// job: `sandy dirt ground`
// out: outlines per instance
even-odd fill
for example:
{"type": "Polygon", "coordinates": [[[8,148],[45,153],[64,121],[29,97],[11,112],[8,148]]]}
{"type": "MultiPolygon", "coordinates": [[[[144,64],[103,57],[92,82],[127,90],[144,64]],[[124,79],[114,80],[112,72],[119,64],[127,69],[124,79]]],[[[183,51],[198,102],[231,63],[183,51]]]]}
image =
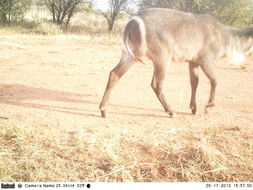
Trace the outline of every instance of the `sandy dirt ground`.
{"type": "Polygon", "coordinates": [[[109,118],[105,119],[101,118],[98,107],[106,85],[109,72],[117,63],[121,54],[121,43],[97,42],[89,41],[72,37],[46,37],[11,34],[1,30],[0,51],[1,71],[0,82],[0,101],[2,122],[18,121],[30,125],[56,125],[73,128],[83,125],[92,127],[111,125],[129,127],[136,125],[144,127],[151,125],[154,129],[158,126],[175,127],[183,128],[191,125],[198,127],[207,126],[243,126],[252,128],[253,118],[253,66],[249,63],[244,68],[221,61],[214,65],[218,78],[216,107],[208,115],[204,115],[204,108],[209,96],[210,85],[205,75],[200,70],[200,81],[197,94],[197,101],[200,114],[196,116],[192,116],[189,109],[190,87],[187,64],[172,64],[169,68],[165,84],[165,91],[167,99],[177,112],[177,118],[171,119],[165,113],[150,86],[153,70],[151,63],[134,65],[123,77],[114,89],[109,106],[109,118]]]}

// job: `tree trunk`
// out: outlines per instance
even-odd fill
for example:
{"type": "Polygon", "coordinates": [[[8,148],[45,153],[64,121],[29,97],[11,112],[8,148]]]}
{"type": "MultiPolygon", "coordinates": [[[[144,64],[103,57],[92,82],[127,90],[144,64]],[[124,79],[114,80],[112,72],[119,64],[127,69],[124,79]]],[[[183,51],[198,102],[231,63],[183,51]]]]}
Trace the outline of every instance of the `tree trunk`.
{"type": "Polygon", "coordinates": [[[56,17],[56,22],[58,25],[62,25],[61,18],[60,20],[61,16],[61,12],[59,11],[58,10],[56,17]]]}
{"type": "Polygon", "coordinates": [[[67,19],[65,27],[66,27],[66,29],[69,24],[70,20],[73,15],[73,12],[70,12],[67,17],[67,19]]]}
{"type": "Polygon", "coordinates": [[[64,20],[66,16],[67,10],[65,7],[64,9],[61,16],[60,21],[63,25],[64,20]]]}
{"type": "Polygon", "coordinates": [[[52,11],[53,17],[53,23],[56,23],[55,13],[55,9],[53,7],[52,11]]]}
{"type": "Polygon", "coordinates": [[[5,13],[2,13],[1,15],[1,19],[3,23],[3,25],[6,25],[8,22],[7,17],[5,13]]]}
{"type": "Polygon", "coordinates": [[[8,17],[8,24],[10,24],[11,20],[11,14],[9,12],[8,17]]]}
{"type": "Polygon", "coordinates": [[[115,21],[118,14],[114,13],[111,18],[107,20],[108,22],[108,31],[109,33],[112,32],[115,21]]]}
{"type": "Polygon", "coordinates": [[[111,21],[111,22],[108,23],[108,33],[111,33],[113,29],[114,24],[115,23],[111,21]]]}
{"type": "Polygon", "coordinates": [[[60,4],[56,11],[57,15],[57,23],[58,25],[62,25],[61,18],[62,13],[63,13],[62,7],[60,4]]]}

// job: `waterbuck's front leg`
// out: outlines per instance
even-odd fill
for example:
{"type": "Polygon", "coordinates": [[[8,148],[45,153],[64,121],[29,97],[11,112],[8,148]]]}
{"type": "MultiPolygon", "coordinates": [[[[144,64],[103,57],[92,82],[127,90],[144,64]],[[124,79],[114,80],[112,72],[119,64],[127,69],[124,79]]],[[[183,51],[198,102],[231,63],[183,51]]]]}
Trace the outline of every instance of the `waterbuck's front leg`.
{"type": "Polygon", "coordinates": [[[192,111],[192,113],[196,115],[197,114],[196,97],[196,92],[198,85],[199,79],[198,75],[198,71],[199,65],[197,63],[193,62],[189,62],[189,71],[191,87],[191,95],[190,108],[192,111]]]}
{"type": "Polygon", "coordinates": [[[201,67],[204,72],[208,78],[210,82],[211,86],[211,90],[209,100],[207,105],[206,106],[205,112],[208,113],[208,109],[214,106],[215,104],[215,94],[217,83],[217,78],[211,66],[211,63],[209,62],[205,62],[207,63],[201,64],[201,67]]]}
{"type": "Polygon", "coordinates": [[[165,111],[167,113],[172,117],[175,117],[176,115],[176,113],[171,109],[169,104],[167,102],[164,96],[163,89],[163,82],[165,78],[166,70],[166,64],[162,63],[154,63],[154,72],[152,81],[151,86],[157,96],[165,111]]]}
{"type": "Polygon", "coordinates": [[[111,92],[113,88],[118,81],[127,71],[136,61],[127,53],[124,51],[123,51],[121,59],[117,66],[111,71],[109,77],[107,85],[99,108],[100,108],[101,114],[104,117],[108,116],[107,115],[107,107],[109,100],[111,92]]]}

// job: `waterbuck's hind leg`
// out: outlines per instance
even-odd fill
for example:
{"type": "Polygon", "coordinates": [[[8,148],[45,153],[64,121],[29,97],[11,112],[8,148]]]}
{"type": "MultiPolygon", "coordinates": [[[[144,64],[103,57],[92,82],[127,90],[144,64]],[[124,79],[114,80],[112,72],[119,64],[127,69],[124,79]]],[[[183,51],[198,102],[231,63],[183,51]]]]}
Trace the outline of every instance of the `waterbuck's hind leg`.
{"type": "Polygon", "coordinates": [[[199,65],[197,63],[193,62],[189,62],[189,71],[191,87],[191,94],[190,109],[193,111],[191,112],[195,115],[199,113],[197,111],[196,98],[196,92],[198,85],[199,79],[198,75],[198,71],[199,65]]]}
{"type": "Polygon", "coordinates": [[[122,56],[119,63],[116,66],[110,73],[108,81],[103,97],[99,108],[100,108],[101,113],[102,117],[106,117],[107,115],[107,108],[111,92],[113,88],[121,77],[125,74],[130,67],[135,63],[135,61],[127,52],[123,51],[122,56]]]}
{"type": "Polygon", "coordinates": [[[166,64],[162,63],[154,63],[154,72],[152,81],[151,86],[159,100],[163,107],[166,113],[168,113],[171,117],[175,117],[176,115],[176,113],[171,109],[169,104],[167,102],[164,96],[163,89],[163,82],[165,78],[166,70],[166,64]]]}
{"type": "Polygon", "coordinates": [[[211,66],[211,64],[209,61],[208,63],[202,64],[201,67],[204,72],[208,78],[210,82],[211,86],[211,88],[209,100],[207,106],[206,104],[205,112],[207,115],[209,108],[210,108],[214,106],[215,104],[215,94],[217,83],[217,78],[211,66]]]}

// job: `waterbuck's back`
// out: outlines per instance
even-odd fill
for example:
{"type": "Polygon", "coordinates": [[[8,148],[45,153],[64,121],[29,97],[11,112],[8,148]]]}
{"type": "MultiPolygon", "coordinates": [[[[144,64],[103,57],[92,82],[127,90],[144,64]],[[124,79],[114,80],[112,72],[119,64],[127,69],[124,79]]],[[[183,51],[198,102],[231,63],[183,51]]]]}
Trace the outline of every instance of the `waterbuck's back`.
{"type": "Polygon", "coordinates": [[[195,60],[207,55],[216,57],[224,54],[224,44],[226,40],[228,34],[224,26],[213,18],[208,16],[188,13],[167,9],[153,8],[155,9],[147,9],[139,13],[138,15],[143,21],[145,25],[146,33],[146,40],[148,51],[149,57],[159,56],[161,51],[165,51],[168,52],[168,56],[171,56],[172,60],[176,61],[180,61],[195,60]]]}

